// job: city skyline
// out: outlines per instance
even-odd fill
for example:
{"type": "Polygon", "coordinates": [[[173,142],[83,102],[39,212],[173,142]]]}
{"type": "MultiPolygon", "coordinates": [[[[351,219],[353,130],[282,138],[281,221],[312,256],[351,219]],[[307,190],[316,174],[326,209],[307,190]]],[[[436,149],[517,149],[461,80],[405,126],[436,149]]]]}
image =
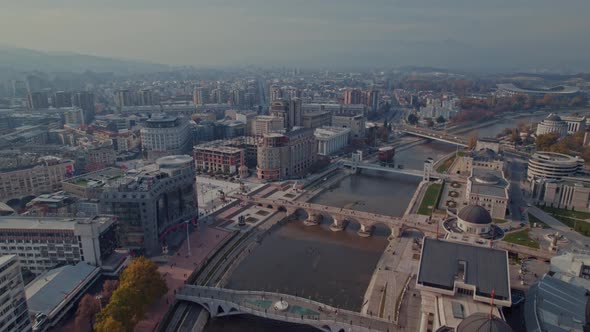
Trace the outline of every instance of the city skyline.
{"type": "Polygon", "coordinates": [[[590,44],[582,42],[590,25],[584,15],[590,8],[590,3],[578,0],[568,1],[568,5],[557,8],[550,1],[525,1],[517,4],[505,1],[478,3],[456,0],[443,3],[428,1],[377,1],[371,6],[359,1],[280,1],[251,0],[247,2],[229,1],[174,1],[164,4],[154,1],[142,1],[140,6],[130,1],[104,1],[99,4],[86,1],[55,0],[49,4],[34,0],[8,4],[0,17],[4,29],[0,29],[0,40],[7,46],[52,52],[85,54],[173,65],[218,66],[259,65],[328,66],[353,67],[418,65],[453,68],[489,70],[531,70],[582,71],[590,68],[590,62],[582,56],[590,50],[590,44]],[[10,27],[19,27],[17,34],[10,27]]]}

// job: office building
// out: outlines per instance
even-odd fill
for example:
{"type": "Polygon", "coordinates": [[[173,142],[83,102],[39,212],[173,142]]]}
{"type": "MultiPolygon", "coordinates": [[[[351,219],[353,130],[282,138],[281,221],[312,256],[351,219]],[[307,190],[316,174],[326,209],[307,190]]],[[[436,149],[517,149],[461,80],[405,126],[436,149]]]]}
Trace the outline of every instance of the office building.
{"type": "Polygon", "coordinates": [[[71,264],[83,261],[95,266],[101,266],[114,251],[117,247],[117,222],[115,216],[103,215],[85,218],[22,216],[8,216],[0,217],[0,254],[13,254],[18,256],[22,267],[37,275],[60,264],[71,264]]]}
{"type": "Polygon", "coordinates": [[[526,295],[524,311],[525,326],[527,331],[560,332],[564,331],[573,332],[586,332],[590,327],[590,321],[588,313],[590,294],[585,288],[571,284],[546,274],[543,277],[530,287],[526,295]]]}
{"type": "Polygon", "coordinates": [[[258,145],[257,156],[257,177],[262,180],[272,181],[277,180],[295,177],[301,177],[306,175],[310,167],[315,163],[317,151],[317,144],[315,140],[313,129],[300,128],[284,134],[278,133],[265,134],[258,145]]]}
{"type": "Polygon", "coordinates": [[[193,157],[186,155],[178,155],[159,158],[152,164],[136,169],[128,170],[123,177],[111,179],[103,185],[100,200],[101,207],[105,213],[116,215],[119,225],[119,236],[122,246],[147,255],[152,256],[160,254],[164,245],[168,244],[168,235],[179,235],[172,232],[186,222],[194,219],[197,215],[197,199],[195,187],[195,167],[193,157]]]}
{"type": "Polygon", "coordinates": [[[331,112],[327,111],[317,111],[313,112],[304,112],[303,117],[303,127],[313,129],[318,128],[324,126],[330,126],[332,122],[332,116],[331,112]]]}
{"type": "Polygon", "coordinates": [[[49,108],[49,103],[47,93],[43,92],[32,92],[28,94],[27,101],[27,107],[32,110],[46,109],[49,108]]]}
{"type": "Polygon", "coordinates": [[[528,163],[527,178],[530,182],[537,178],[541,178],[558,180],[567,177],[575,176],[582,168],[584,164],[584,160],[576,156],[571,156],[564,154],[540,151],[535,153],[530,157],[528,163]]]}
{"type": "Polygon", "coordinates": [[[350,113],[348,114],[341,114],[332,116],[332,127],[338,127],[349,128],[351,131],[351,139],[365,139],[365,122],[366,120],[363,114],[354,114],[350,113]]]}
{"type": "Polygon", "coordinates": [[[134,104],[131,92],[129,90],[125,89],[120,89],[115,92],[115,103],[119,109],[120,111],[122,107],[129,106],[133,106],[134,104]]]}
{"type": "Polygon", "coordinates": [[[275,101],[281,100],[283,98],[283,94],[281,88],[278,86],[273,85],[273,86],[270,87],[270,101],[271,103],[275,101]]]}
{"type": "Polygon", "coordinates": [[[344,91],[343,98],[343,103],[346,104],[362,104],[363,102],[363,92],[359,89],[347,89],[344,91]]]}
{"type": "Polygon", "coordinates": [[[140,106],[145,106],[154,105],[154,96],[152,90],[148,89],[142,89],[137,92],[137,105],[140,106]]]}
{"type": "Polygon", "coordinates": [[[462,321],[470,322],[472,315],[483,314],[502,317],[502,313],[498,307],[510,307],[512,303],[509,274],[508,255],[506,251],[471,244],[441,240],[426,237],[423,241],[419,267],[416,283],[416,288],[421,292],[421,319],[419,331],[448,331],[453,328],[459,331],[474,331],[460,328],[462,321]]]}
{"type": "Polygon", "coordinates": [[[552,257],[550,264],[550,272],[553,277],[574,285],[580,286],[590,291],[590,254],[586,253],[581,253],[565,252],[557,256],[552,257]]]}
{"type": "Polygon", "coordinates": [[[590,185],[587,178],[578,178],[574,177],[564,178],[560,180],[540,178],[534,179],[531,183],[531,196],[537,204],[566,209],[573,209],[579,211],[590,211],[590,185]]]}
{"type": "Polygon", "coordinates": [[[206,94],[203,88],[196,88],[193,92],[193,101],[194,105],[202,105],[206,104],[207,100],[206,99],[206,94]]]}
{"type": "Polygon", "coordinates": [[[213,142],[205,143],[194,147],[194,156],[196,169],[197,171],[206,172],[221,173],[231,175],[236,174],[241,166],[245,164],[245,153],[244,149],[225,145],[224,141],[215,141],[213,142]]]}
{"type": "Polygon", "coordinates": [[[72,101],[72,93],[70,92],[63,91],[59,91],[54,94],[52,103],[54,108],[60,108],[71,107],[73,106],[72,101]]]}
{"type": "Polygon", "coordinates": [[[321,127],[315,129],[314,133],[318,146],[317,151],[318,155],[328,156],[333,154],[339,151],[345,147],[349,144],[350,128],[334,127],[321,127]]]}
{"type": "Polygon", "coordinates": [[[372,112],[376,112],[378,110],[379,106],[379,100],[380,102],[379,95],[379,91],[374,89],[372,89],[366,92],[366,104],[372,112]]]}
{"type": "Polygon", "coordinates": [[[72,160],[64,160],[53,157],[34,157],[29,161],[17,162],[11,165],[6,165],[0,172],[0,200],[19,199],[30,195],[35,196],[46,193],[50,193],[61,190],[61,182],[74,171],[74,166],[72,160]]]}
{"type": "Polygon", "coordinates": [[[0,332],[11,332],[30,331],[31,327],[25,293],[19,260],[16,255],[5,255],[0,257],[0,332]]]}
{"type": "Polygon", "coordinates": [[[73,105],[83,110],[83,116],[84,124],[88,125],[94,120],[95,112],[95,105],[94,94],[91,92],[85,91],[81,91],[74,94],[73,99],[73,105]]]}
{"type": "Polygon", "coordinates": [[[76,128],[81,125],[84,124],[84,115],[82,109],[76,107],[67,110],[63,113],[64,121],[64,125],[71,128],[76,128]]]}
{"type": "Polygon", "coordinates": [[[151,160],[167,155],[181,154],[189,151],[192,143],[191,130],[186,119],[177,117],[162,115],[153,115],[152,118],[146,121],[144,126],[141,130],[141,142],[144,156],[151,160]]]}
{"type": "Polygon", "coordinates": [[[270,116],[257,116],[252,122],[251,135],[253,136],[260,137],[266,134],[283,130],[284,128],[284,120],[282,117],[270,116]]]}
{"type": "Polygon", "coordinates": [[[272,116],[279,117],[283,119],[284,127],[289,130],[295,127],[301,127],[303,124],[303,119],[302,102],[300,98],[295,98],[287,101],[281,100],[273,101],[270,108],[270,115],[272,116]]]}

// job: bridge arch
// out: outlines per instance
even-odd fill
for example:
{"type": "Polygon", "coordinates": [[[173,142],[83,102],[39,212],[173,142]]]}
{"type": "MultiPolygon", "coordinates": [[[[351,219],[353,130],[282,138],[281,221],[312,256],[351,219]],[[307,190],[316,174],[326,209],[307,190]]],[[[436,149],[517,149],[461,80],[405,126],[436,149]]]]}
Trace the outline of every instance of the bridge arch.
{"type": "Polygon", "coordinates": [[[400,230],[400,237],[404,237],[404,236],[408,237],[417,238],[423,238],[427,235],[422,230],[413,226],[411,226],[403,225],[400,230]],[[414,234],[414,236],[411,235],[414,234]]]}

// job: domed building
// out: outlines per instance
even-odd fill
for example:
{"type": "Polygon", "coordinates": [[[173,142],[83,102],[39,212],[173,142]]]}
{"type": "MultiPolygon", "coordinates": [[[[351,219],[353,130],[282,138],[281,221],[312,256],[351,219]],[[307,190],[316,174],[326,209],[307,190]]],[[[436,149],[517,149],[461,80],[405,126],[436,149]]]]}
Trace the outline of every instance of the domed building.
{"type": "Polygon", "coordinates": [[[512,328],[503,320],[495,316],[489,317],[491,315],[479,312],[471,315],[464,319],[458,326],[456,330],[458,332],[513,332],[512,328]]]}
{"type": "Polygon", "coordinates": [[[462,231],[469,234],[476,234],[478,235],[487,233],[491,230],[492,219],[489,213],[486,209],[481,206],[477,205],[468,205],[460,210],[457,216],[457,227],[462,231]]]}
{"type": "Polygon", "coordinates": [[[552,133],[557,133],[561,137],[565,137],[568,133],[568,123],[561,119],[562,118],[552,112],[549,116],[539,123],[537,127],[536,134],[537,136],[552,133]]]}

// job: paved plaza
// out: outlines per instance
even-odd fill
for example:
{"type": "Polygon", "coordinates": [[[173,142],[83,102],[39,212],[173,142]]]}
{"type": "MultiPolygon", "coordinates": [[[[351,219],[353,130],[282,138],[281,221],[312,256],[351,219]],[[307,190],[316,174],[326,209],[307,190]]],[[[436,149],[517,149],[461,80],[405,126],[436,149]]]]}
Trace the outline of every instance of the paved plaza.
{"type": "Polygon", "coordinates": [[[204,262],[207,257],[211,256],[218,247],[231,233],[227,231],[216,228],[205,226],[201,226],[190,235],[191,255],[188,255],[188,246],[185,240],[182,245],[176,253],[169,256],[161,256],[157,259],[161,262],[158,270],[165,278],[169,290],[165,296],[157,303],[153,305],[146,315],[146,319],[139,322],[135,329],[136,332],[152,332],[160,321],[169,308],[174,302],[174,296],[176,292],[184,286],[186,280],[194,270],[204,262]]]}

